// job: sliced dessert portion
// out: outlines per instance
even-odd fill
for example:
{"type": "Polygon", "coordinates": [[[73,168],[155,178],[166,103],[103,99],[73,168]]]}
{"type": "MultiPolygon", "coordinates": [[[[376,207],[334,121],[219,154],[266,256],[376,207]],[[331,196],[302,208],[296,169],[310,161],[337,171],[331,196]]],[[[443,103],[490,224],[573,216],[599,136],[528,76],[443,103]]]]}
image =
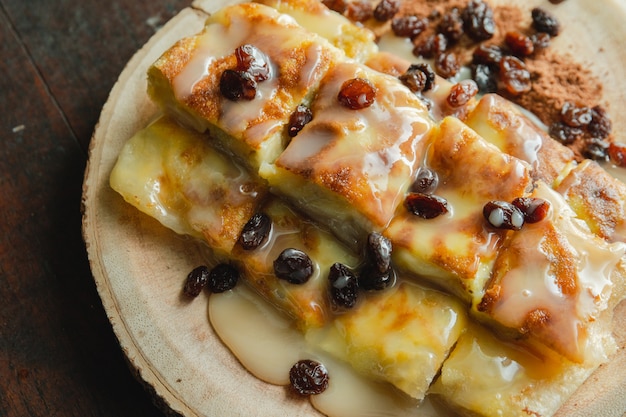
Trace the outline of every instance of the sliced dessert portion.
{"type": "Polygon", "coordinates": [[[482,297],[483,286],[489,277],[500,245],[508,231],[491,227],[484,219],[483,210],[486,203],[493,200],[509,201],[526,195],[531,184],[528,164],[501,151],[484,140],[456,118],[447,117],[431,134],[427,153],[422,165],[422,170],[429,173],[422,180],[420,175],[407,196],[404,204],[384,233],[394,244],[394,259],[400,267],[434,283],[467,302],[482,297]]]}
{"type": "Polygon", "coordinates": [[[476,307],[479,316],[501,328],[516,332],[512,337],[541,350],[544,345],[576,363],[598,363],[607,358],[608,353],[601,349],[601,339],[610,337],[610,316],[612,309],[623,292],[624,284],[623,257],[626,247],[623,243],[610,243],[591,233],[586,224],[576,216],[562,196],[540,181],[530,198],[550,203],[546,218],[538,222],[525,224],[523,228],[508,235],[499,252],[484,297],[476,307]]]}
{"type": "Polygon", "coordinates": [[[337,236],[353,246],[364,239],[369,232],[381,230],[387,226],[401,203],[422,159],[426,142],[425,137],[433,125],[425,105],[394,77],[379,73],[357,63],[347,62],[334,66],[322,80],[319,91],[310,107],[313,117],[293,139],[274,164],[264,164],[259,172],[279,194],[287,197],[312,217],[336,232],[337,236]]]}
{"type": "Polygon", "coordinates": [[[213,137],[225,148],[254,170],[263,162],[272,162],[283,149],[288,137],[285,130],[290,115],[299,104],[306,103],[314,93],[319,80],[334,63],[345,58],[344,53],[319,36],[302,28],[294,19],[270,7],[254,3],[245,3],[224,8],[209,17],[202,32],[192,37],[182,39],[164,53],[148,70],[148,93],[155,102],[182,122],[202,132],[208,129],[213,137]]]}
{"type": "Polygon", "coordinates": [[[514,104],[498,95],[488,94],[483,96],[473,110],[462,120],[486,140],[495,145],[502,151],[525,161],[531,165],[533,179],[543,181],[549,185],[553,185],[560,175],[565,172],[575,159],[573,151],[552,139],[532,121],[514,104]]]}
{"type": "Polygon", "coordinates": [[[335,46],[344,51],[347,57],[354,59],[359,62],[363,62],[379,50],[375,40],[375,36],[373,32],[361,26],[356,25],[344,16],[327,8],[320,0],[255,0],[255,2],[267,5],[275,8],[280,12],[290,15],[302,26],[308,30],[321,36],[329,41],[335,46]]]}
{"type": "Polygon", "coordinates": [[[254,213],[267,192],[266,186],[259,180],[249,175],[245,169],[234,163],[232,159],[208,145],[206,136],[195,131],[184,129],[176,122],[167,117],[161,117],[132,137],[124,146],[110,175],[110,186],[123,196],[126,201],[179,234],[189,235],[207,242],[215,251],[223,254],[230,253],[247,221],[254,213]]]}
{"type": "MultiPolygon", "coordinates": [[[[461,415],[514,417],[525,416],[552,416],[590,375],[598,365],[598,361],[581,364],[572,363],[561,357],[534,354],[530,351],[521,349],[513,343],[501,341],[490,331],[473,324],[460,337],[449,357],[444,363],[440,375],[430,390],[430,394],[440,399],[461,415]]],[[[608,345],[600,348],[605,351],[613,349],[610,341],[604,340],[608,345]]]]}
{"type": "Polygon", "coordinates": [[[405,393],[416,399],[423,399],[431,383],[439,371],[440,367],[466,326],[465,308],[460,302],[441,292],[421,287],[406,281],[387,291],[368,294],[356,308],[339,315],[324,328],[311,330],[307,334],[307,340],[350,364],[356,371],[372,379],[390,382],[405,393]]]}

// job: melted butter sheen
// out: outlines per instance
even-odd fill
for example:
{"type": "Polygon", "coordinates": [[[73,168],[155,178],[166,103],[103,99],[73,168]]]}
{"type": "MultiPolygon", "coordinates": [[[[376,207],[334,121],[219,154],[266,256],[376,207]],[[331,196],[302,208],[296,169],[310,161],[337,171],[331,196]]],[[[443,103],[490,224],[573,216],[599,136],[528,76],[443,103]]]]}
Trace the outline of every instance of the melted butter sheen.
{"type": "Polygon", "coordinates": [[[313,359],[324,363],[329,373],[329,388],[321,394],[311,397],[311,402],[316,409],[331,417],[405,417],[413,416],[428,417],[442,416],[428,400],[419,405],[414,401],[388,385],[373,382],[359,376],[345,363],[335,360],[312,345],[306,342],[304,336],[293,327],[290,320],[244,285],[240,285],[233,290],[219,294],[212,294],[209,303],[209,318],[212,325],[222,340],[247,369],[259,379],[277,385],[287,385],[289,381],[289,370],[294,363],[301,359],[313,359]]]}

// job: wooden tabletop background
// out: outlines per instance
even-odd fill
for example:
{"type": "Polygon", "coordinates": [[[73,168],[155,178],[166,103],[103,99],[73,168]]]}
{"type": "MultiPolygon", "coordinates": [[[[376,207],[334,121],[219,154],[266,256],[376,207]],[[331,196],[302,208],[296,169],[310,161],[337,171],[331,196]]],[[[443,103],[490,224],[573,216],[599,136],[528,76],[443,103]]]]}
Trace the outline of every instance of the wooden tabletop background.
{"type": "Polygon", "coordinates": [[[91,136],[109,92],[129,58],[164,23],[189,4],[191,0],[136,1],[132,0],[0,0],[0,417],[41,416],[100,416],[163,416],[128,368],[100,301],[91,275],[81,232],[81,189],[91,136]]]}

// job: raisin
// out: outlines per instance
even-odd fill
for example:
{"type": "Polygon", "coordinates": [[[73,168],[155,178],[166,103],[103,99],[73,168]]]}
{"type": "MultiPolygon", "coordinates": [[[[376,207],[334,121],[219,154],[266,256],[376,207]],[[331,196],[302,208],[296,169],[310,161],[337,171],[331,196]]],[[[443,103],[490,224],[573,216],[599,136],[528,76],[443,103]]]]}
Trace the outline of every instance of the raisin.
{"type": "Polygon", "coordinates": [[[267,58],[264,53],[254,46],[249,44],[245,44],[235,49],[235,54],[237,61],[237,66],[235,70],[248,73],[256,82],[266,81],[270,76],[270,69],[267,58]]]}
{"type": "Polygon", "coordinates": [[[446,37],[442,34],[432,34],[421,39],[415,43],[412,52],[415,56],[429,59],[434,57],[442,53],[446,50],[448,46],[448,42],[446,37]]]}
{"type": "Polygon", "coordinates": [[[344,14],[350,20],[354,22],[364,22],[368,20],[373,17],[373,5],[367,0],[357,0],[347,4],[344,14]]]}
{"type": "Polygon", "coordinates": [[[282,251],[278,258],[273,263],[274,272],[277,277],[285,280],[293,284],[302,284],[308,281],[313,273],[313,263],[307,254],[300,250],[292,248],[289,248],[282,251]]]}
{"type": "Polygon", "coordinates": [[[332,304],[336,307],[349,309],[355,306],[358,299],[359,284],[356,275],[345,265],[340,263],[336,263],[331,266],[328,276],[330,296],[332,304]]]}
{"type": "Polygon", "coordinates": [[[549,126],[548,132],[550,136],[563,144],[570,144],[574,142],[578,139],[583,137],[584,133],[582,129],[578,128],[574,128],[569,126],[562,122],[555,122],[549,126]]]}
{"type": "Polygon", "coordinates": [[[531,39],[533,43],[534,47],[535,50],[548,48],[550,46],[551,38],[552,38],[549,34],[541,32],[537,33],[535,33],[531,35],[531,39]]]}
{"type": "Polygon", "coordinates": [[[221,293],[229,290],[235,287],[238,281],[239,273],[237,269],[230,264],[222,263],[213,268],[209,274],[208,287],[212,293],[221,293]]]}
{"type": "Polygon", "coordinates": [[[408,15],[404,16],[398,17],[392,19],[391,28],[394,34],[399,37],[405,37],[413,39],[423,32],[427,27],[428,23],[428,19],[419,16],[413,15],[408,15]]]}
{"type": "Polygon", "coordinates": [[[493,93],[497,92],[498,86],[497,76],[497,72],[487,65],[481,64],[475,64],[471,66],[471,70],[472,78],[476,83],[480,93],[483,94],[489,93],[493,93]]]}
{"type": "Polygon", "coordinates": [[[572,102],[565,102],[561,110],[560,117],[562,122],[571,127],[577,128],[581,128],[587,126],[591,122],[592,118],[592,112],[590,108],[582,105],[578,105],[572,102]]]}
{"type": "Polygon", "coordinates": [[[315,395],[320,394],[326,390],[328,386],[329,376],[325,366],[319,362],[312,360],[307,359],[303,360],[300,360],[290,368],[289,377],[291,386],[301,395],[315,395]]]}
{"type": "Polygon", "coordinates": [[[506,32],[505,39],[506,44],[514,55],[521,58],[526,57],[534,53],[534,43],[532,39],[528,36],[516,31],[506,32]]]}
{"type": "Polygon", "coordinates": [[[555,17],[543,9],[537,7],[532,9],[531,13],[532,19],[532,26],[539,32],[546,33],[553,37],[558,35],[560,31],[560,27],[559,23],[555,17]]]}
{"type": "Polygon", "coordinates": [[[347,5],[347,0],[322,0],[322,3],[331,10],[332,10],[338,13],[342,14],[345,12],[347,5]]]}
{"type": "Polygon", "coordinates": [[[519,197],[513,200],[512,204],[520,210],[523,214],[525,223],[536,223],[544,219],[548,214],[550,207],[550,203],[544,199],[529,197],[519,197]]]}
{"type": "Polygon", "coordinates": [[[444,14],[442,18],[437,27],[439,33],[444,35],[449,41],[453,42],[457,42],[462,36],[464,32],[463,28],[464,24],[461,14],[457,7],[451,9],[448,13],[444,14]]]}
{"type": "Polygon", "coordinates": [[[464,29],[470,38],[476,41],[483,41],[492,38],[495,32],[496,25],[494,20],[493,11],[487,3],[481,0],[471,0],[462,12],[462,17],[464,24],[464,29]]]}
{"type": "Polygon", "coordinates": [[[312,111],[307,107],[302,105],[298,105],[296,109],[290,116],[287,130],[289,137],[295,137],[304,127],[307,124],[312,120],[313,116],[312,111]]]}
{"type": "Polygon", "coordinates": [[[343,106],[353,110],[359,110],[370,106],[374,103],[376,95],[376,88],[369,80],[362,78],[356,78],[345,81],[342,85],[339,93],[338,94],[338,100],[343,106]]]}
{"type": "Polygon", "coordinates": [[[435,195],[410,192],[407,196],[404,203],[406,208],[413,214],[425,219],[433,219],[448,212],[448,204],[446,199],[435,195]]]}
{"type": "Polygon", "coordinates": [[[380,272],[376,266],[368,263],[362,270],[359,279],[359,287],[367,291],[381,291],[394,285],[396,281],[396,273],[392,266],[384,272],[380,272]]]}
{"type": "Polygon", "coordinates": [[[483,208],[483,215],[490,225],[499,229],[520,230],[524,223],[524,215],[517,207],[510,203],[502,201],[489,201],[483,208]]]}
{"type": "Polygon", "coordinates": [[[586,158],[599,161],[600,160],[605,160],[609,157],[608,151],[609,145],[606,141],[599,138],[595,138],[586,138],[582,151],[582,155],[586,158]]]}
{"type": "Polygon", "coordinates": [[[473,50],[472,61],[473,64],[479,64],[486,65],[490,67],[495,69],[499,69],[500,62],[504,54],[502,50],[499,46],[495,45],[480,45],[473,50]]]}
{"type": "Polygon", "coordinates": [[[626,145],[619,143],[611,142],[608,146],[607,152],[611,161],[618,167],[626,167],[626,145]]]}
{"type": "Polygon", "coordinates": [[[259,247],[267,238],[270,232],[272,223],[271,218],[267,215],[263,213],[255,213],[245,225],[239,238],[239,243],[244,250],[253,250],[259,247]]]}
{"type": "Polygon", "coordinates": [[[505,56],[500,61],[500,71],[499,78],[506,92],[514,96],[530,91],[531,87],[531,76],[525,64],[518,58],[511,56],[505,56]]]}
{"type": "Polygon", "coordinates": [[[426,167],[420,167],[417,172],[416,179],[413,183],[410,188],[410,192],[420,193],[425,194],[432,194],[436,189],[438,185],[439,181],[438,174],[430,168],[426,167]]]}
{"type": "Polygon", "coordinates": [[[399,11],[400,5],[400,0],[381,0],[377,5],[373,11],[373,15],[376,20],[381,22],[385,22],[393,18],[394,15],[399,11]]]}
{"type": "Polygon", "coordinates": [[[591,110],[592,115],[592,119],[587,127],[589,133],[594,137],[598,138],[603,139],[607,138],[610,134],[612,129],[612,123],[610,119],[608,114],[604,108],[600,106],[594,106],[591,110]]]}
{"type": "Polygon", "coordinates": [[[428,91],[432,89],[436,80],[436,76],[430,65],[423,63],[415,64],[410,65],[406,72],[399,77],[400,81],[414,93],[428,91]]]}
{"type": "Polygon", "coordinates": [[[227,69],[222,74],[220,80],[220,93],[226,98],[233,101],[237,101],[241,99],[252,100],[256,97],[257,83],[250,74],[246,72],[227,69]]]}
{"type": "Polygon", "coordinates": [[[371,232],[368,236],[366,251],[367,258],[379,272],[384,273],[390,268],[391,262],[391,255],[393,248],[390,240],[378,232],[371,232]]]}
{"type": "Polygon", "coordinates": [[[453,85],[447,98],[447,103],[452,107],[456,108],[464,105],[468,103],[478,92],[478,87],[475,81],[471,80],[464,80],[460,82],[453,85]]]}
{"type": "Polygon", "coordinates": [[[202,290],[206,285],[208,281],[209,275],[209,269],[205,266],[199,266],[192,270],[187,276],[183,290],[184,294],[190,297],[194,298],[198,296],[202,290]]]}
{"type": "Polygon", "coordinates": [[[455,54],[450,52],[451,53],[444,53],[440,54],[436,57],[434,65],[436,73],[445,78],[451,78],[457,74],[461,67],[455,54]]]}

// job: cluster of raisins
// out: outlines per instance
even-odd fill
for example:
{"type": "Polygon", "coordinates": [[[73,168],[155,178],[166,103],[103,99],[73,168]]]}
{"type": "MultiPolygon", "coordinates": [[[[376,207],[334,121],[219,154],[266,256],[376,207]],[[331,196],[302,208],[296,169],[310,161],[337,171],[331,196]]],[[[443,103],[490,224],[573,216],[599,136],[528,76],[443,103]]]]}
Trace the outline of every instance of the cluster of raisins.
{"type": "Polygon", "coordinates": [[[449,210],[447,199],[434,194],[439,183],[439,179],[436,172],[427,167],[420,167],[417,172],[416,179],[410,188],[408,193],[405,198],[404,205],[407,210],[413,214],[424,219],[432,219],[447,213],[449,210]]]}
{"type": "MultiPolygon", "coordinates": [[[[549,126],[549,135],[563,144],[568,145],[581,141],[581,152],[584,157],[596,160],[604,160],[613,154],[609,151],[610,145],[608,140],[612,129],[612,123],[607,113],[604,108],[600,106],[590,107],[569,101],[564,103],[560,113],[560,119],[549,126]]],[[[616,145],[614,145],[611,150],[615,156],[616,145]]]]}
{"type": "Polygon", "coordinates": [[[203,265],[195,268],[188,274],[183,289],[184,294],[191,298],[197,297],[206,286],[211,293],[221,293],[229,290],[235,287],[239,278],[239,272],[232,264],[222,263],[209,270],[209,267],[203,265]]]}
{"type": "Polygon", "coordinates": [[[539,198],[525,197],[515,198],[511,203],[503,201],[489,201],[483,208],[483,215],[486,221],[493,227],[498,229],[515,230],[520,230],[525,223],[536,223],[544,219],[547,215],[551,205],[545,200],[539,198]]]}
{"type": "Polygon", "coordinates": [[[235,69],[227,69],[221,74],[219,87],[222,95],[226,98],[233,101],[243,100],[253,100],[256,96],[258,83],[267,80],[271,74],[271,70],[269,60],[264,53],[254,46],[249,44],[244,44],[235,49],[235,55],[237,62],[235,69]]]}
{"type": "Polygon", "coordinates": [[[379,22],[385,22],[393,18],[400,8],[401,0],[380,0],[376,5],[368,0],[357,0],[353,1],[343,0],[322,0],[323,4],[330,9],[345,16],[353,22],[364,22],[371,19],[374,19],[379,22]]]}

